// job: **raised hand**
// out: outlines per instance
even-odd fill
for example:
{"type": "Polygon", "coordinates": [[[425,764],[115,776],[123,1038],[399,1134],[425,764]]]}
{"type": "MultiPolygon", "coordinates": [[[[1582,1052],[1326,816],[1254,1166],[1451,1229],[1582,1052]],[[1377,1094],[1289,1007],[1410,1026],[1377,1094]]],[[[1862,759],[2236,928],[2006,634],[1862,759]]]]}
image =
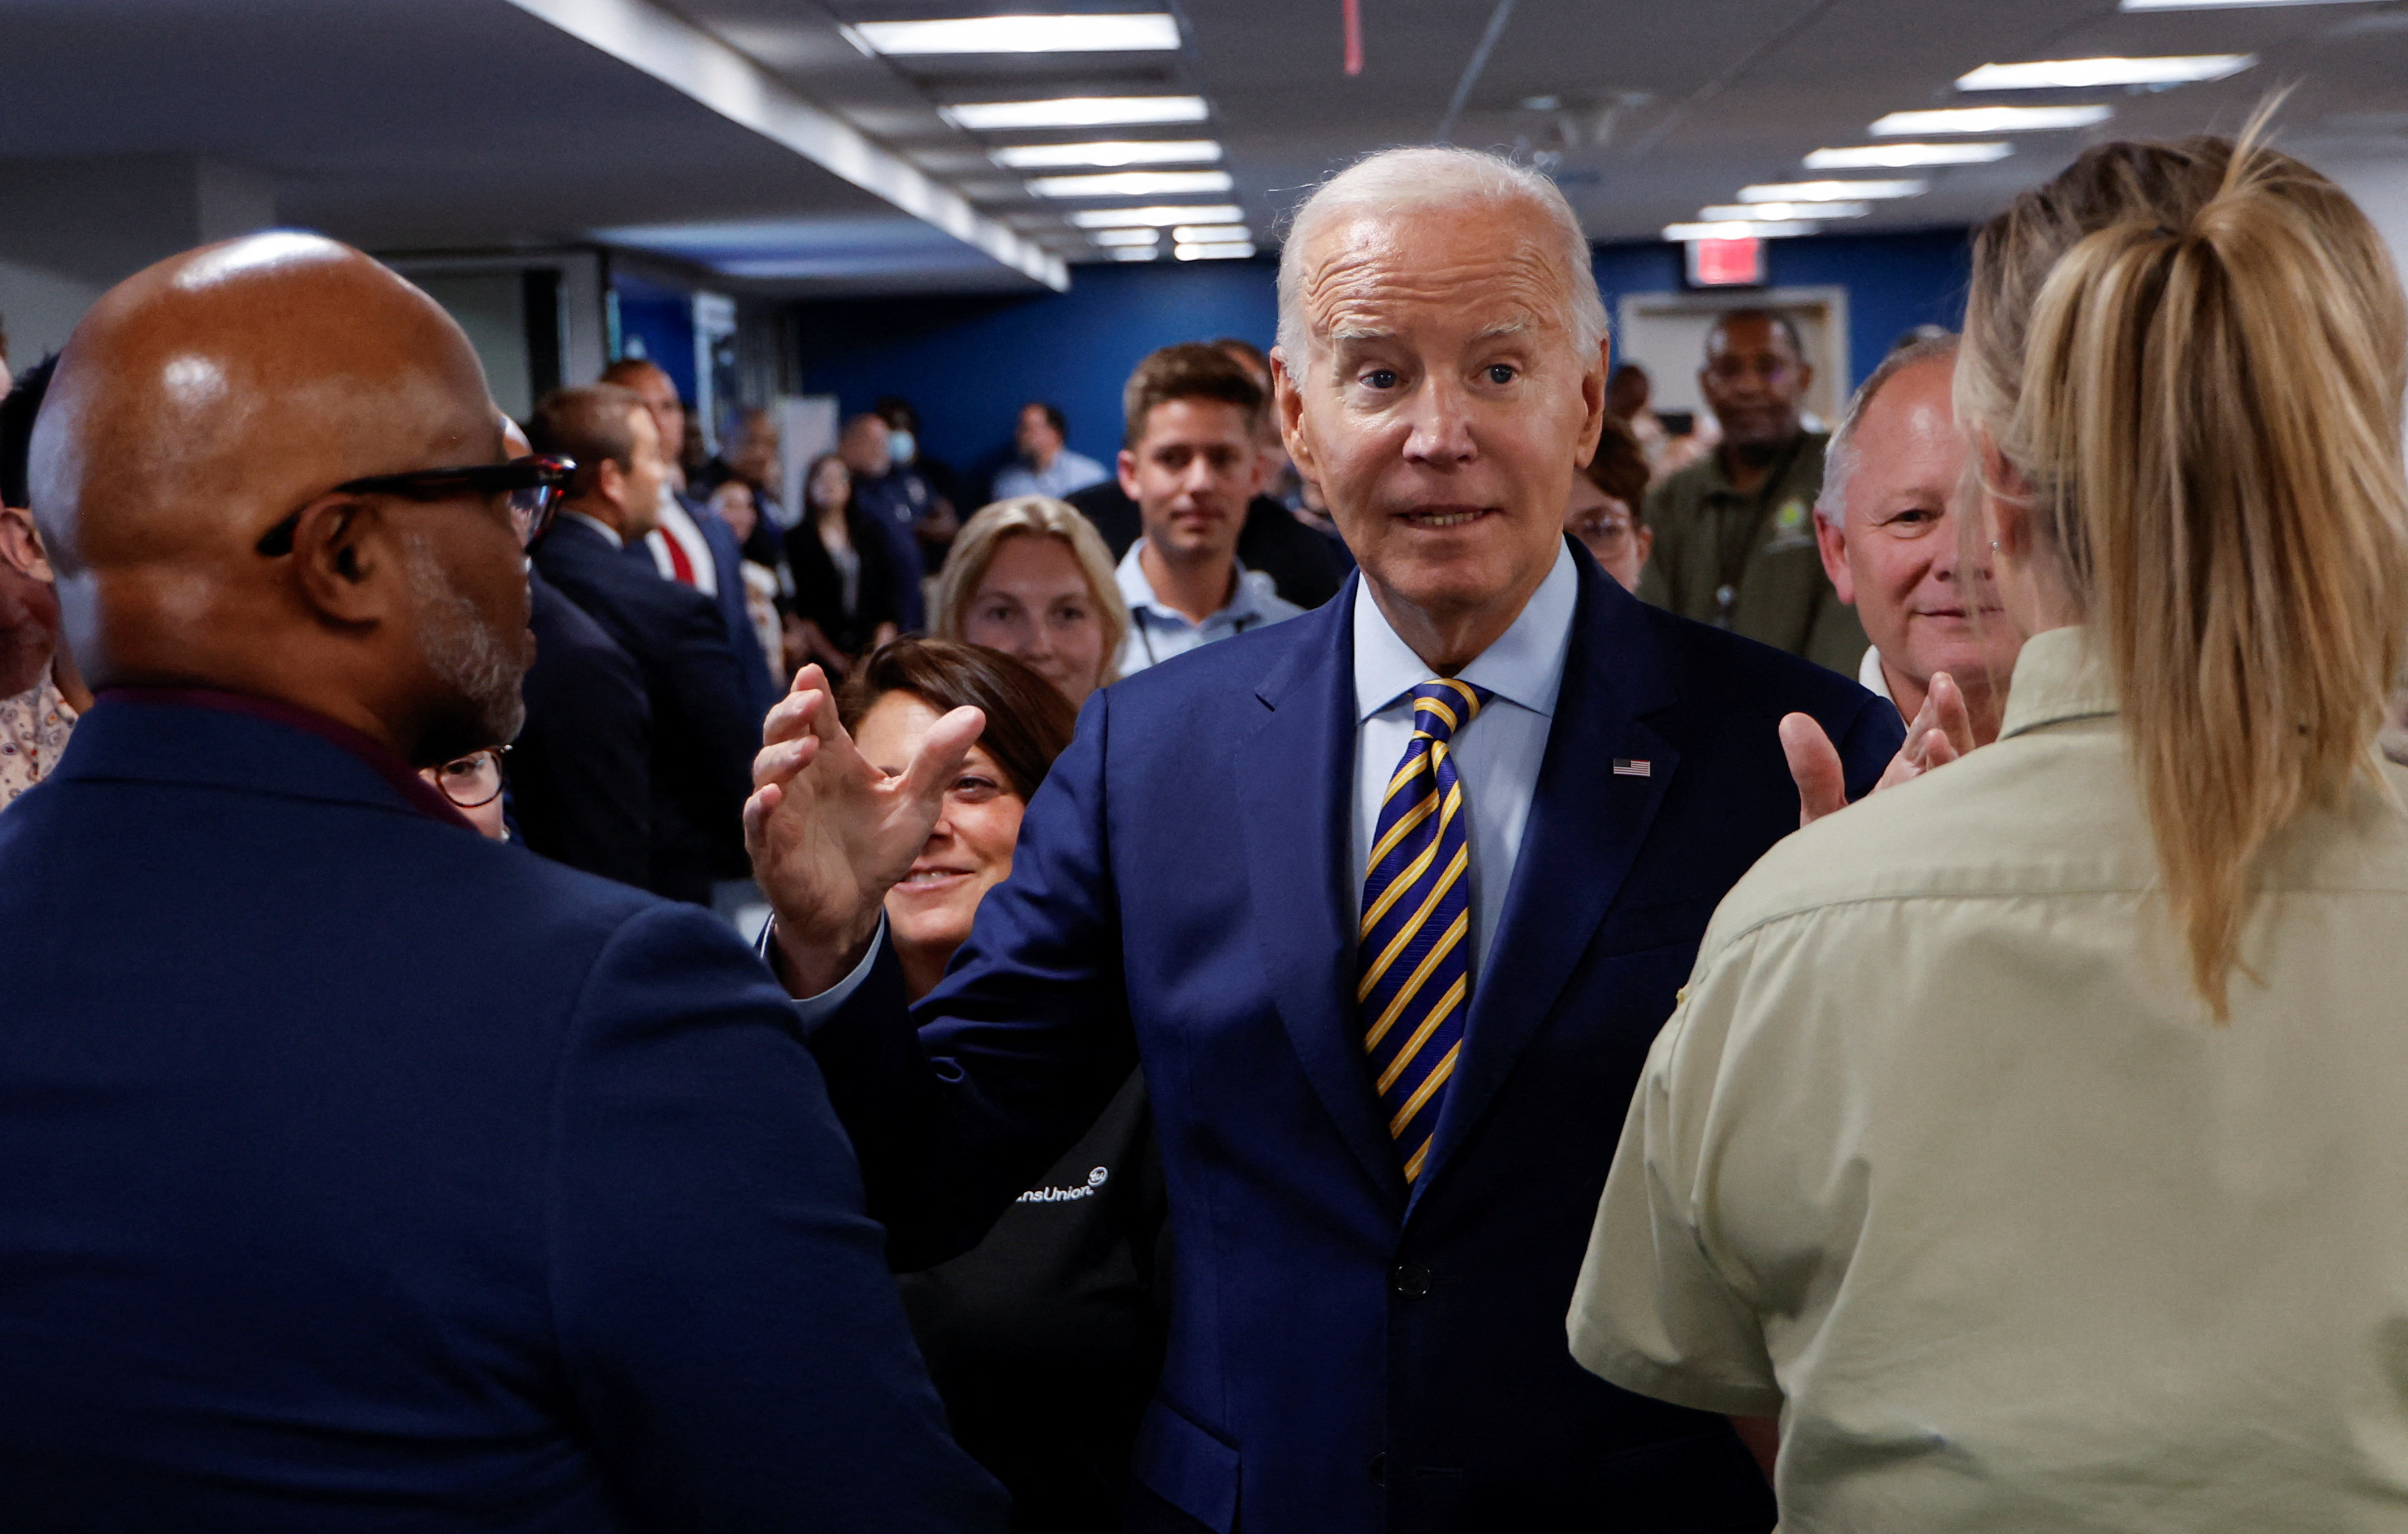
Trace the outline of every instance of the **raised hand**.
{"type": "Polygon", "coordinates": [[[938,721],[902,772],[890,774],[864,760],[838,719],[831,686],[815,664],[798,671],[793,689],[767,715],[753,774],[755,788],[744,810],[745,839],[756,880],[778,915],[776,940],[782,978],[793,995],[809,997],[831,987],[857,964],[876,931],[881,902],[922,850],[941,810],[942,799],[986,723],[977,709],[956,709],[938,721]]]}
{"type": "MultiPolygon", "coordinates": [[[[1970,715],[1960,689],[1947,672],[1934,672],[1923,705],[1907,732],[1906,739],[1874,787],[1876,793],[1956,760],[1976,747],[1970,715]]],[[[1781,720],[1778,731],[1792,775],[1800,793],[1800,827],[1846,807],[1843,771],[1837,752],[1816,720],[1804,713],[1791,713],[1781,720]]]]}

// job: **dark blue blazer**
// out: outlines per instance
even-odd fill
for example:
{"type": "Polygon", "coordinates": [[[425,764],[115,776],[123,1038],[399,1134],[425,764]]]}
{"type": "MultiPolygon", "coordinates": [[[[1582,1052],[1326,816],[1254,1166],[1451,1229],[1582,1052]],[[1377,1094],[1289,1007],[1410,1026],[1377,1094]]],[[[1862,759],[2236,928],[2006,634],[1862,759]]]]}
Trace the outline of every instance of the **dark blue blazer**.
{"type": "Polygon", "coordinates": [[[1840,747],[1854,792],[1868,790],[1903,737],[1895,710],[1834,672],[1639,603],[1576,550],[1580,578],[1573,642],[1505,911],[1474,981],[1467,1039],[1426,1171],[1409,1194],[1358,1043],[1350,844],[1356,730],[1351,633],[1359,582],[1313,613],[1197,651],[1098,694],[1027,811],[1010,878],[984,899],[970,939],[909,1027],[891,955],[813,1038],[901,1265],[921,1264],[965,1242],[1083,1129],[1140,1055],[1158,1121],[1175,1254],[1168,1359],[1135,1466],[1164,1526],[1286,1534],[1460,1529],[1764,1530],[1773,1518],[1769,1493],[1726,1422],[1620,1391],[1578,1368],[1566,1346],[1566,1314],[1598,1197],[1645,1055],[1722,895],[1799,817],[1775,725],[1791,710],[1815,715],[1840,747]],[[1647,776],[1613,774],[1616,758],[1648,762],[1647,776]]]}
{"type": "Polygon", "coordinates": [[[650,884],[652,727],[651,707],[641,673],[619,643],[538,571],[530,571],[530,628],[537,639],[537,657],[522,686],[527,716],[508,760],[513,815],[529,848],[558,862],[641,888],[650,884]]]}
{"type": "Polygon", "coordinates": [[[951,1442],[910,1338],[848,1149],[781,991],[716,917],[557,866],[424,813],[359,755],[287,723],[110,695],[81,721],[55,775],[0,815],[0,1527],[13,1530],[1000,1530],[1001,1496],[951,1442]]]}
{"type": "MultiPolygon", "coordinates": [[[[732,529],[711,507],[681,495],[677,500],[695,523],[711,552],[716,581],[715,601],[731,647],[752,716],[758,722],[781,698],[785,691],[778,671],[764,652],[751,618],[741,572],[742,552],[732,529]]],[[[660,567],[644,542],[630,543],[624,552],[657,577],[660,567]]]]}
{"type": "Polygon", "coordinates": [[[708,904],[713,880],[741,878],[750,870],[742,843],[741,809],[751,788],[751,763],[760,741],[761,716],[753,712],[718,610],[709,598],[640,565],[583,522],[564,515],[538,543],[534,557],[538,569],[601,626],[631,656],[643,677],[652,717],[651,890],[674,898],[708,904]]]}

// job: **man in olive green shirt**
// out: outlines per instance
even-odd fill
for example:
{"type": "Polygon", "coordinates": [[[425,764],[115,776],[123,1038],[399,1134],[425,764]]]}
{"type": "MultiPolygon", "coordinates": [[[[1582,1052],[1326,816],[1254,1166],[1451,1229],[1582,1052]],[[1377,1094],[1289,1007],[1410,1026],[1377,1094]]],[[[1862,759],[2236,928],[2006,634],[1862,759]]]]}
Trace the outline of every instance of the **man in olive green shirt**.
{"type": "Polygon", "coordinates": [[[1762,309],[1738,309],[1725,315],[1709,333],[1699,387],[1723,429],[1723,441],[1712,455],[1663,480],[1649,494],[1644,521],[1656,531],[1655,548],[1638,590],[1643,598],[1685,616],[1721,626],[1853,676],[1869,643],[1853,609],[1839,600],[1818,555],[1813,512],[1823,477],[1826,436],[1802,430],[1799,403],[1812,378],[1791,321],[1762,309]]]}

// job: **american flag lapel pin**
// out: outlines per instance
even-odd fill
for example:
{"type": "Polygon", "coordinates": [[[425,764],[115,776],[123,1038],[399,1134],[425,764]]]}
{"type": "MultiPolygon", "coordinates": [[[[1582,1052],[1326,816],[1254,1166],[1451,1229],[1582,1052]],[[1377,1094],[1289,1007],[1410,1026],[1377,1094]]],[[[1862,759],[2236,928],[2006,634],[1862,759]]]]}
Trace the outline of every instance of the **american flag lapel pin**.
{"type": "Polygon", "coordinates": [[[1612,775],[1646,778],[1652,776],[1652,763],[1645,759],[1614,758],[1612,763],[1612,775]]]}

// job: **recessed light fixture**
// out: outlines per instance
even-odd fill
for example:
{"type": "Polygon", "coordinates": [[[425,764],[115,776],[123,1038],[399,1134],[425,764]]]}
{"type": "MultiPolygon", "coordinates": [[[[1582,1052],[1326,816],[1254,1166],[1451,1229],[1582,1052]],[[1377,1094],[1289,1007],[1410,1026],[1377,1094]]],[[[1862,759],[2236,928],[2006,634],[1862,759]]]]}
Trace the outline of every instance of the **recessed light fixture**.
{"type": "Polygon", "coordinates": [[[2079,129],[2105,122],[2114,116],[2113,108],[2101,105],[2054,107],[1977,107],[1901,111],[1885,115],[1871,124],[1869,131],[1875,136],[1908,137],[1923,135],[1989,134],[2079,129]]]}
{"type": "Polygon", "coordinates": [[[1255,254],[1255,246],[1246,242],[1208,242],[1176,244],[1173,252],[1177,260],[1183,261],[1247,258],[1255,254]]]}
{"type": "Polygon", "coordinates": [[[1871,204],[1863,202],[1770,203],[1710,206],[1700,209],[1698,216],[1700,222],[1828,220],[1860,218],[1871,212],[1871,204]]]}
{"type": "Polygon", "coordinates": [[[996,164],[1015,170],[1091,166],[1108,167],[1193,163],[1216,163],[1223,157],[1222,146],[1212,139],[1195,140],[1118,141],[998,147],[989,152],[996,164]]]}
{"type": "Polygon", "coordinates": [[[2130,58],[2112,57],[1984,65],[1956,79],[1956,88],[1965,92],[2084,89],[2115,86],[2168,86],[2221,79],[2252,67],[2258,62],[2254,53],[2130,58]]]}
{"type": "Polygon", "coordinates": [[[1157,206],[1100,209],[1082,209],[1069,213],[1069,222],[1075,226],[1090,229],[1147,226],[1164,228],[1186,224],[1237,222],[1243,221],[1243,210],[1236,205],[1199,205],[1196,206],[1157,206]]]}
{"type": "Polygon", "coordinates": [[[1041,177],[1026,183],[1032,194],[1039,196],[1064,198],[1225,194],[1232,189],[1233,179],[1226,170],[1199,171],[1125,171],[1089,175],[1041,177]]]}
{"type": "Polygon", "coordinates": [[[1907,143],[1818,149],[1804,158],[1805,169],[1836,170],[1915,167],[1920,166],[1991,163],[2013,154],[2014,147],[2010,142],[1963,142],[1959,143],[1907,143]]]}
{"type": "Polygon", "coordinates": [[[1124,97],[1079,97],[953,105],[939,108],[939,114],[965,131],[979,132],[1202,122],[1209,116],[1209,108],[1201,96],[1165,95],[1124,97]]]}
{"type": "Polygon", "coordinates": [[[1743,187],[1737,195],[1742,203],[1799,202],[1841,202],[1884,200],[1921,196],[1928,189],[1928,182],[1918,179],[1870,180],[1829,179],[1780,183],[1767,183],[1743,187]]]}
{"type": "Polygon", "coordinates": [[[1104,247],[1125,246],[1139,246],[1151,247],[1160,239],[1159,230],[1149,227],[1097,229],[1088,234],[1089,240],[1096,245],[1104,247]]]}
{"type": "Polygon", "coordinates": [[[867,51],[891,56],[1103,51],[1176,51],[1181,43],[1174,17],[1162,13],[1082,15],[1005,15],[955,19],[854,23],[844,30],[867,51]]]}
{"type": "Polygon", "coordinates": [[[1813,234],[1819,226],[1806,222],[1769,222],[1733,221],[1675,223],[1665,226],[1661,233],[1662,238],[1669,242],[1683,243],[1691,241],[1788,237],[1813,234]]]}
{"type": "Polygon", "coordinates": [[[1158,253],[1157,248],[1150,245],[1139,248],[1114,248],[1108,252],[1111,259],[1119,262],[1141,262],[1156,260],[1158,253]]]}
{"type": "Polygon", "coordinates": [[[1249,242],[1254,238],[1251,230],[1243,223],[1220,223],[1205,225],[1180,225],[1173,230],[1172,238],[1181,243],[1249,242]]]}
{"type": "Polygon", "coordinates": [[[2128,12],[2171,10],[2195,10],[2306,5],[2367,3],[2367,0],[2121,0],[2120,9],[2128,12]]]}

